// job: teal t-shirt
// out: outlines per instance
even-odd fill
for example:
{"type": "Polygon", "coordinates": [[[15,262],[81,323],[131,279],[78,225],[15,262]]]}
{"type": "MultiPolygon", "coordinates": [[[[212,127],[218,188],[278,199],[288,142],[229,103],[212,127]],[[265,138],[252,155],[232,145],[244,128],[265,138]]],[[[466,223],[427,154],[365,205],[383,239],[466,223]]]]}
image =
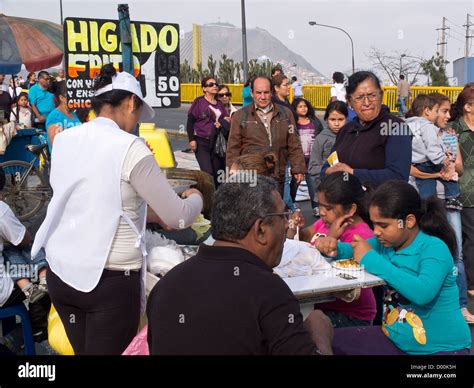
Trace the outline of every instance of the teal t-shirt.
{"type": "MultiPolygon", "coordinates": [[[[46,122],[46,129],[48,129],[50,125],[55,124],[61,126],[65,130],[72,127],[82,124],[75,112],[71,112],[75,119],[72,119],[68,116],[64,114],[58,109],[56,107],[48,116],[46,122]]],[[[49,136],[47,136],[48,145],[50,153],[52,152],[49,136]]]]}
{"type": "Polygon", "coordinates": [[[253,98],[251,94],[251,88],[249,84],[248,86],[244,87],[242,91],[243,103],[243,107],[244,107],[252,103],[253,102],[253,98]]]}
{"type": "Polygon", "coordinates": [[[38,84],[34,84],[29,90],[28,97],[30,104],[34,104],[37,108],[40,113],[46,118],[47,118],[50,113],[55,109],[54,98],[54,94],[46,90],[41,88],[38,84]]]}
{"type": "MultiPolygon", "coordinates": [[[[450,251],[443,241],[420,231],[410,246],[398,251],[384,247],[375,237],[366,241],[374,248],[366,253],[360,262],[367,271],[385,280],[390,287],[399,292],[407,301],[403,303],[403,308],[414,313],[421,319],[426,335],[426,344],[421,344],[415,339],[413,327],[406,321],[398,320],[389,325],[384,316],[384,326],[387,330],[389,339],[400,349],[409,354],[427,354],[460,350],[471,347],[471,334],[468,326],[462,315],[459,302],[459,292],[456,282],[457,271],[450,251]]],[[[353,258],[352,248],[349,243],[338,243],[338,259],[353,258]]]]}

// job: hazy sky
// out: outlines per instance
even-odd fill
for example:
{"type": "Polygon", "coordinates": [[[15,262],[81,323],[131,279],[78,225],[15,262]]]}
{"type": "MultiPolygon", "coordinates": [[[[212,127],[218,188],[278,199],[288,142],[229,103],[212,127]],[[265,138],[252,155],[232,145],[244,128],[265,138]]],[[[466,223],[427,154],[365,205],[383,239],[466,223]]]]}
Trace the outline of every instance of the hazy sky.
{"type": "MultiPolygon", "coordinates": [[[[356,67],[371,68],[370,63],[365,55],[372,46],[389,51],[408,51],[410,55],[430,57],[437,51],[438,30],[441,26],[443,16],[448,19],[449,32],[447,57],[450,62],[464,55],[465,27],[467,13],[474,14],[474,1],[438,0],[400,0],[396,1],[378,0],[367,1],[311,0],[302,1],[256,0],[246,0],[247,28],[258,26],[267,30],[279,39],[290,49],[303,56],[317,69],[328,77],[336,70],[349,70],[351,65],[350,42],[346,35],[333,29],[309,26],[307,21],[311,20],[344,28],[352,37],[354,42],[356,67]]],[[[189,31],[193,23],[228,22],[241,27],[240,0],[193,1],[129,0],[131,20],[179,23],[182,29],[189,31]]],[[[56,22],[60,21],[59,0],[0,0],[0,13],[16,16],[46,19],[56,22]]],[[[119,1],[109,0],[62,0],[64,17],[78,17],[116,19],[119,1]]],[[[448,75],[452,76],[452,65],[448,64],[448,75]]],[[[474,56],[474,43],[470,53],[474,56]]],[[[474,25],[470,31],[474,36],[474,25]]]]}

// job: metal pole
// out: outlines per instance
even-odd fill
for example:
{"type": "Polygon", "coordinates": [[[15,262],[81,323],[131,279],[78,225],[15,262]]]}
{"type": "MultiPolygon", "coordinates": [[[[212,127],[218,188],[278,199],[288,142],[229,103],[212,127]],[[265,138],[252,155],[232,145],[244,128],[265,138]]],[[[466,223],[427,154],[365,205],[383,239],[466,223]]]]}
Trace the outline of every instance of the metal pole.
{"type": "Polygon", "coordinates": [[[62,26],[63,24],[63,11],[62,0],[60,0],[60,20],[62,26]]]}
{"type": "Polygon", "coordinates": [[[133,70],[132,42],[130,28],[130,22],[129,9],[128,4],[119,4],[118,7],[119,18],[120,36],[122,47],[122,57],[123,71],[133,75],[134,71],[133,70]]]}
{"type": "Polygon", "coordinates": [[[401,55],[400,56],[400,65],[399,72],[399,76],[402,75],[402,58],[406,56],[407,55],[403,54],[401,55]]]}
{"type": "Polygon", "coordinates": [[[312,21],[310,21],[309,24],[313,26],[315,25],[330,28],[336,29],[346,34],[350,40],[351,44],[352,58],[352,73],[355,73],[355,68],[354,51],[354,47],[352,38],[349,34],[348,32],[341,28],[329,25],[322,24],[312,21]]]}
{"type": "Polygon", "coordinates": [[[241,5],[242,27],[242,40],[243,62],[243,68],[244,84],[248,79],[248,65],[247,50],[246,29],[245,5],[245,0],[241,0],[241,5]]]}

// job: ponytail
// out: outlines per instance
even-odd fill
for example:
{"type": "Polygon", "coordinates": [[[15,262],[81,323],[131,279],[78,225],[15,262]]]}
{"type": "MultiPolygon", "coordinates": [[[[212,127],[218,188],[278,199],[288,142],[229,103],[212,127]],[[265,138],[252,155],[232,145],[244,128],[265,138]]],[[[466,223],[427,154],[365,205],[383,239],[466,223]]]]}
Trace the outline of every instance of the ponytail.
{"type": "Polygon", "coordinates": [[[417,221],[421,230],[427,234],[438,238],[445,242],[454,258],[456,258],[458,254],[457,243],[455,233],[448,221],[447,216],[447,212],[443,201],[435,197],[430,197],[422,201],[421,217],[417,221]]]}
{"type": "Polygon", "coordinates": [[[443,202],[434,196],[422,201],[415,188],[406,182],[393,180],[384,183],[377,188],[370,201],[370,206],[374,206],[378,208],[382,217],[403,220],[410,214],[414,216],[419,227],[424,233],[441,239],[448,247],[453,257],[457,258],[457,249],[456,236],[447,219],[447,214],[443,202]]]}

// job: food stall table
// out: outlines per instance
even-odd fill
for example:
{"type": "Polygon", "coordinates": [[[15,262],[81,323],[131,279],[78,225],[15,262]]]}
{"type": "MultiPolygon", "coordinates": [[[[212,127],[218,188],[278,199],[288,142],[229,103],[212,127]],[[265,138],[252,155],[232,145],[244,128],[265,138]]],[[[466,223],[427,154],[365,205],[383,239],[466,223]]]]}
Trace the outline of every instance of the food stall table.
{"type": "MultiPolygon", "coordinates": [[[[314,310],[314,304],[336,300],[336,295],[340,295],[345,291],[349,292],[358,288],[369,288],[386,284],[384,280],[363,270],[343,270],[332,268],[331,269],[309,276],[301,276],[286,278],[283,279],[292,291],[300,304],[300,308],[304,318],[308,316],[310,312],[314,310]]],[[[159,280],[154,274],[147,272],[146,279],[146,294],[148,295],[159,280]]]]}
{"type": "Polygon", "coordinates": [[[349,292],[357,288],[369,288],[386,284],[384,280],[363,270],[343,270],[332,268],[328,270],[311,276],[301,276],[286,278],[283,279],[292,291],[300,304],[300,308],[304,318],[308,316],[310,312],[314,310],[314,304],[332,301],[336,300],[336,295],[339,295],[345,291],[349,292]]]}

